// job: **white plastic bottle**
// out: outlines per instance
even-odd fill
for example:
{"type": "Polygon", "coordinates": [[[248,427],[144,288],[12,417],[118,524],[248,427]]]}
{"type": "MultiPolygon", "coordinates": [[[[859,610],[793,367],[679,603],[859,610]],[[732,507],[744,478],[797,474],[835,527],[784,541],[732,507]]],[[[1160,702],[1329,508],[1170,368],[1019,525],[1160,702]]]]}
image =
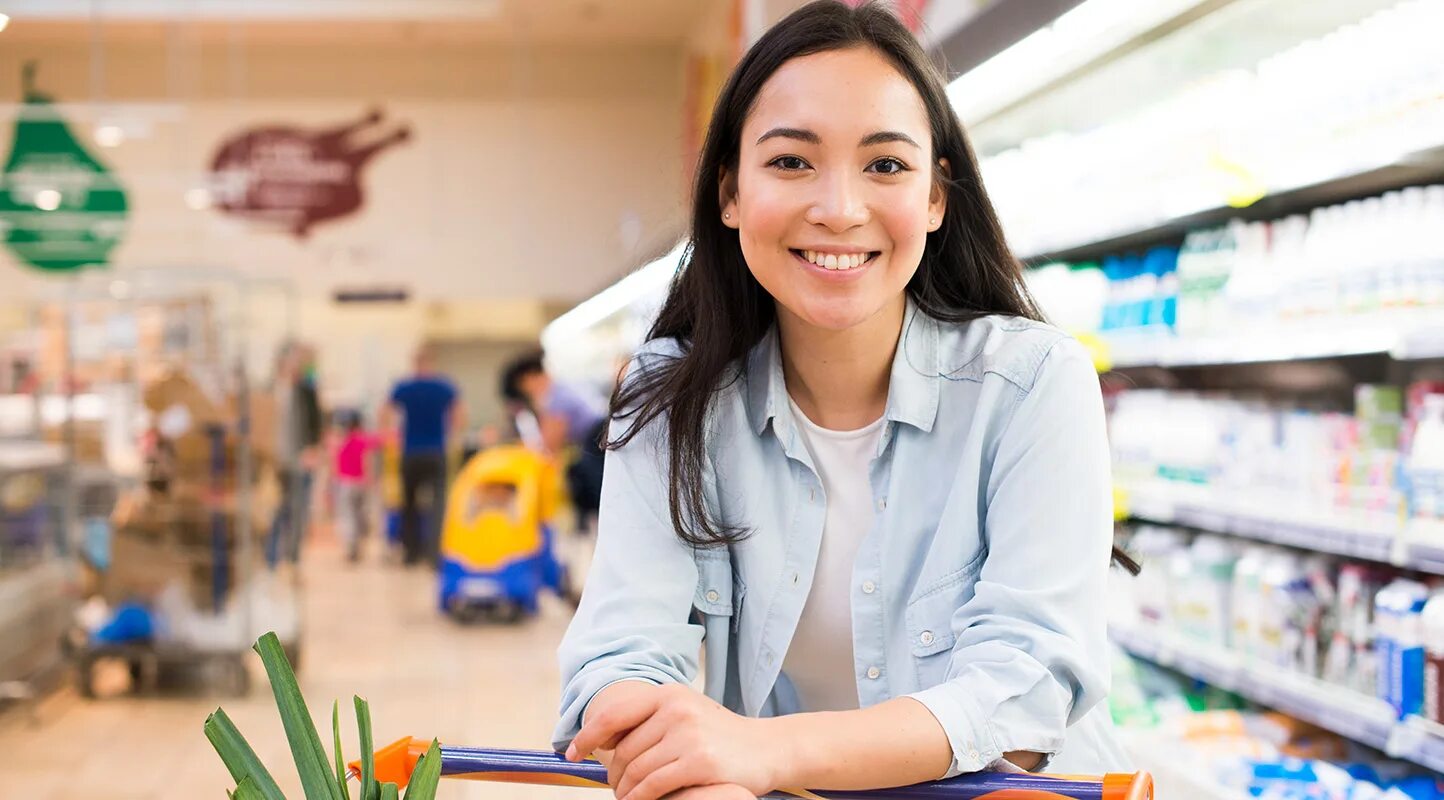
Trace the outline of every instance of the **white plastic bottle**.
{"type": "Polygon", "coordinates": [[[1412,517],[1444,521],[1444,394],[1427,394],[1421,402],[1422,412],[1411,443],[1408,461],[1409,483],[1409,505],[1412,517]]]}
{"type": "Polygon", "coordinates": [[[1232,616],[1231,647],[1245,656],[1252,657],[1257,656],[1258,616],[1263,600],[1260,587],[1260,574],[1266,561],[1272,553],[1272,548],[1260,545],[1250,545],[1245,548],[1234,569],[1230,607],[1232,616]]]}
{"type": "Polygon", "coordinates": [[[1194,614],[1192,635],[1213,646],[1226,647],[1229,640],[1229,630],[1232,624],[1230,596],[1238,553],[1232,542],[1220,536],[1201,534],[1195,540],[1188,554],[1193,563],[1192,575],[1194,583],[1192,595],[1194,614]]]}

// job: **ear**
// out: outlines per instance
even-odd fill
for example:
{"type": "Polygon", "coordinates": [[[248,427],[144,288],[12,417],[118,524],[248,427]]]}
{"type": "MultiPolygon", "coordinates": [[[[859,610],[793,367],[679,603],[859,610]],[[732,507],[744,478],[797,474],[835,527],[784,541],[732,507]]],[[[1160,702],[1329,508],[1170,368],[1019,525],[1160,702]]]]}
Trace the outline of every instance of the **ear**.
{"type": "Polygon", "coordinates": [[[928,231],[936,231],[940,226],[947,208],[947,183],[952,179],[950,163],[945,157],[938,160],[937,170],[929,200],[928,212],[929,218],[928,231]],[[934,224],[932,220],[938,221],[934,224]]]}
{"type": "Polygon", "coordinates": [[[722,223],[729,228],[737,229],[739,213],[737,207],[737,185],[736,176],[724,166],[719,169],[719,204],[722,214],[722,223]]]}

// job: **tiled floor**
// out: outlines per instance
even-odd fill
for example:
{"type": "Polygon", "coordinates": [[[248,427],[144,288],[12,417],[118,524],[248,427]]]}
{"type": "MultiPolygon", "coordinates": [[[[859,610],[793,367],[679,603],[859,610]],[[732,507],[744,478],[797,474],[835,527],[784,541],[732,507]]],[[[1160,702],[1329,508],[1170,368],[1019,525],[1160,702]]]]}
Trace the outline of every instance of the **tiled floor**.
{"type": "MultiPolygon", "coordinates": [[[[538,618],[517,626],[458,626],[434,611],[434,578],[425,570],[406,571],[374,560],[358,567],[345,566],[335,546],[322,542],[308,552],[304,572],[306,613],[301,684],[329,750],[331,700],[342,700],[343,740],[349,759],[356,756],[354,720],[347,721],[351,695],[359,693],[370,701],[377,744],[411,734],[458,744],[539,749],[548,747],[559,683],[553,651],[567,623],[569,608],[551,597],[538,618]]],[[[65,692],[37,706],[34,714],[0,714],[0,796],[30,800],[185,800],[224,797],[230,778],[202,733],[204,718],[222,704],[291,797],[301,798],[290,755],[259,661],[253,659],[254,690],[248,698],[200,697],[87,701],[65,692]]],[[[443,781],[440,799],[451,800],[494,798],[604,800],[610,794],[600,791],[443,781]]]]}

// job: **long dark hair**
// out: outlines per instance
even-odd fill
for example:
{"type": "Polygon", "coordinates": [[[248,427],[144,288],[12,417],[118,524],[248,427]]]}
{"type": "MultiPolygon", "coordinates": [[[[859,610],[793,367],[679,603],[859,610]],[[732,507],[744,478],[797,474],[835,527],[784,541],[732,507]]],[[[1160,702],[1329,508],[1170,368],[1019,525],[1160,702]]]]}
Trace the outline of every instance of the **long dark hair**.
{"type": "Polygon", "coordinates": [[[939,229],[928,235],[920,264],[905,290],[922,312],[943,322],[962,323],[997,313],[1041,321],[1042,316],[1023,284],[1020,265],[1007,246],[999,219],[983,187],[976,157],[945,92],[943,79],[914,37],[885,5],[871,1],[854,9],[834,0],[817,0],[797,10],[766,32],[745,54],[720,93],[696,171],[690,245],[647,339],[676,338],[684,353],[634,371],[612,396],[611,418],[632,422],[604,445],[609,449],[621,448],[652,421],[666,415],[670,517],[678,537],[696,547],[709,547],[737,541],[749,531],[724,525],[705,510],[703,486],[707,419],[711,403],[726,376],[739,377],[733,366],[759,342],[775,321],[775,302],[751,274],[743,258],[737,231],[721,224],[721,175],[737,171],[743,124],[763,85],[784,63],[805,55],[856,47],[868,47],[885,57],[918,91],[930,121],[935,179],[948,198],[939,229]],[[948,161],[951,175],[944,175],[939,160],[948,161]]]}

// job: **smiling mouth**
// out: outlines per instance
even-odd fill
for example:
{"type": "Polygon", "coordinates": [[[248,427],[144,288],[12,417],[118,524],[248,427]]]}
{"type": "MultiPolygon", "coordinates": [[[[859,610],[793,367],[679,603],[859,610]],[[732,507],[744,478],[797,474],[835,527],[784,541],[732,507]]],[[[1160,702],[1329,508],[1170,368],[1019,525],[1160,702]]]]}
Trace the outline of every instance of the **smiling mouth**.
{"type": "Polygon", "coordinates": [[[824,253],[817,251],[789,249],[795,256],[816,266],[833,271],[847,271],[865,266],[880,254],[880,251],[857,252],[844,254],[824,253]]]}

